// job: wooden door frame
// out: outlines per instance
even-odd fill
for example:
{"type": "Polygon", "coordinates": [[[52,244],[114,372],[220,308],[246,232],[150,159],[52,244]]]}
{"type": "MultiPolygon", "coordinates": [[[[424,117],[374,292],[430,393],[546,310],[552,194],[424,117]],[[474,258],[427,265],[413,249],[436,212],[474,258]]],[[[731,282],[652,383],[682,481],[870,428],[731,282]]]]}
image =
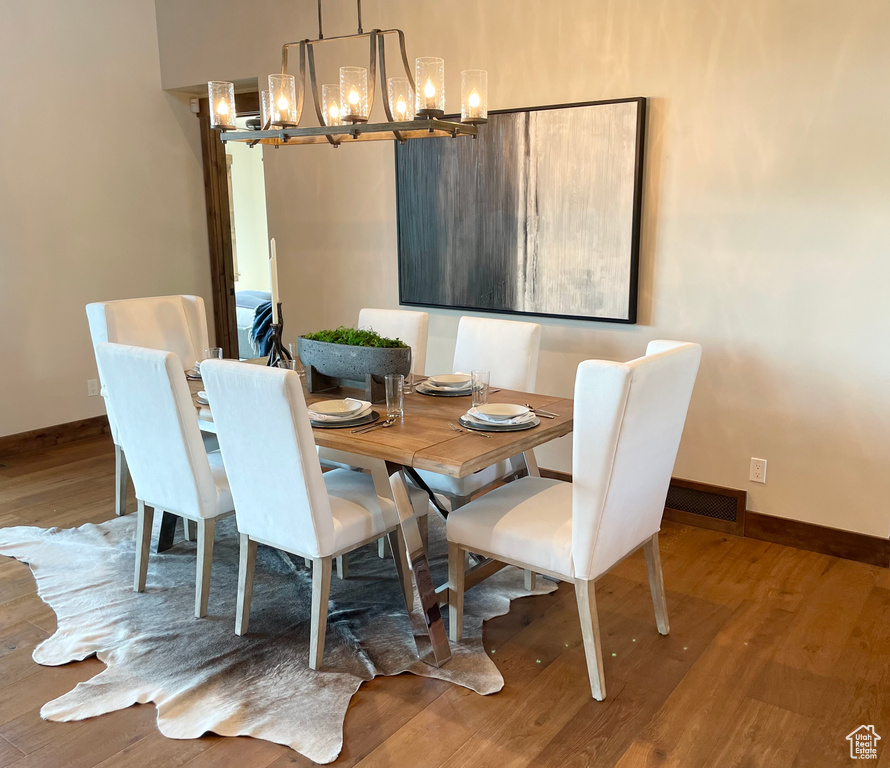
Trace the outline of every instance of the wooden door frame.
{"type": "MultiPolygon", "coordinates": [[[[201,98],[199,102],[198,116],[200,127],[204,179],[214,325],[216,345],[222,348],[224,357],[238,359],[238,341],[235,300],[235,285],[233,247],[231,233],[232,227],[228,189],[225,144],[220,140],[219,132],[210,127],[208,98],[201,98]]],[[[259,115],[259,97],[257,92],[236,94],[236,113],[238,117],[259,115]]]]}

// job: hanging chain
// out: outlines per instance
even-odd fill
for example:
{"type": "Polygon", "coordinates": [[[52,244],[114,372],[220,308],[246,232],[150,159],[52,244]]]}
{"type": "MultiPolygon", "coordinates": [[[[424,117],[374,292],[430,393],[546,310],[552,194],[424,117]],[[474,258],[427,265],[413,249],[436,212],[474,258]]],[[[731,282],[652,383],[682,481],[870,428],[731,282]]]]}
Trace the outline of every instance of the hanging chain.
{"type": "MultiPolygon", "coordinates": [[[[322,0],[317,0],[318,28],[318,39],[320,40],[324,39],[322,19],[322,0]]],[[[357,34],[363,34],[362,15],[362,0],[357,0],[357,34]]]]}

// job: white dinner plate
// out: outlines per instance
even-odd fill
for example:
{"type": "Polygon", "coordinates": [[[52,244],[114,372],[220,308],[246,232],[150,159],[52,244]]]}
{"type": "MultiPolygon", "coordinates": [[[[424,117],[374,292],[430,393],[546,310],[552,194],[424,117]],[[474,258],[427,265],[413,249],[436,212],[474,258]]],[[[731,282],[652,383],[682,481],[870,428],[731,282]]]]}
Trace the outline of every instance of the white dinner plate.
{"type": "Polygon", "coordinates": [[[428,381],[435,386],[459,389],[466,388],[470,386],[472,378],[469,374],[443,374],[428,377],[428,381]]]}
{"type": "Polygon", "coordinates": [[[314,403],[309,407],[310,413],[314,413],[330,417],[349,418],[353,417],[364,407],[364,403],[358,400],[350,398],[339,400],[327,400],[314,403]]]}
{"type": "Polygon", "coordinates": [[[521,405],[501,403],[490,403],[476,406],[474,410],[476,415],[484,419],[496,421],[503,421],[516,418],[524,415],[530,412],[529,408],[521,405]]]}
{"type": "Polygon", "coordinates": [[[196,393],[196,398],[198,403],[204,405],[209,405],[209,400],[208,400],[206,391],[202,390],[196,393]]]}

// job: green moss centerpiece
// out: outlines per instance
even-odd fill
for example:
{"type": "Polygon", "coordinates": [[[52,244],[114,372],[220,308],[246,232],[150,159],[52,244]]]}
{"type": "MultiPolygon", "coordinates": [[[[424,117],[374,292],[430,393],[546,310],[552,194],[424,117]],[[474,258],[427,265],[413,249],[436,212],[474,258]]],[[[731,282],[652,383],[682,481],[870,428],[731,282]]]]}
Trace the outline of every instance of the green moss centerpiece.
{"type": "Polygon", "coordinates": [[[407,375],[411,368],[411,348],[400,340],[386,338],[370,330],[359,330],[341,326],[337,329],[320,331],[301,336],[298,340],[298,354],[307,372],[307,385],[310,392],[321,391],[345,384],[356,383],[365,388],[369,399],[375,402],[379,402],[383,378],[388,373],[407,375]]]}

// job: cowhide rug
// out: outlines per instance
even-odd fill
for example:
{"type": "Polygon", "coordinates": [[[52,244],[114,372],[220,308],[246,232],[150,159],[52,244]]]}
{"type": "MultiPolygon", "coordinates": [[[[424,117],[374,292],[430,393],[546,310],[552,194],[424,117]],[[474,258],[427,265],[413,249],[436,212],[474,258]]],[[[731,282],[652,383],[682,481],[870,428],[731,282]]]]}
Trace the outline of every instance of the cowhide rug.
{"type": "MultiPolygon", "coordinates": [[[[321,764],[335,760],[343,746],[343,725],[350,699],[364,680],[406,672],[446,680],[486,695],[501,690],[503,678],[482,647],[482,621],[507,613],[512,599],[526,595],[521,572],[508,567],[466,594],[464,641],[452,645],[453,659],[440,670],[419,661],[392,559],[381,560],[372,546],[350,554],[350,579],[332,578],[324,667],[316,673],[308,668],[311,575],[299,559],[259,546],[249,634],[240,638],[234,634],[239,542],[232,517],[217,526],[208,617],[193,618],[196,544],[183,541],[164,553],[151,555],[146,593],[133,593],[135,515],[72,529],[24,527],[0,529],[0,553],[31,564],[40,597],[56,612],[58,631],[36,648],[32,656],[38,664],[55,666],[97,655],[107,669],[41,708],[42,718],[54,721],[80,720],[150,701],[157,705],[159,731],[169,738],[188,739],[210,732],[225,736],[250,736],[286,745],[321,764]]],[[[443,524],[430,515],[431,565],[436,583],[446,581],[447,563],[443,524]]],[[[553,591],[555,585],[539,578],[537,594],[553,591]]]]}

